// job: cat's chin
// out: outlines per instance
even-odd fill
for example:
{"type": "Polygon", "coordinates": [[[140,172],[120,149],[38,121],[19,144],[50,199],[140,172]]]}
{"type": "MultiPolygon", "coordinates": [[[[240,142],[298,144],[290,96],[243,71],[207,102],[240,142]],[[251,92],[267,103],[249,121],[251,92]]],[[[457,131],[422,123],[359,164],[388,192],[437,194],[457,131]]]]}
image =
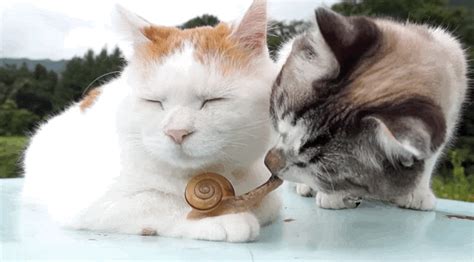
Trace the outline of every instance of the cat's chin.
{"type": "Polygon", "coordinates": [[[297,169],[290,169],[286,171],[276,174],[276,176],[283,180],[291,182],[300,184],[304,184],[314,189],[318,189],[319,188],[317,183],[315,183],[315,178],[310,172],[297,169]]]}
{"type": "Polygon", "coordinates": [[[216,158],[212,156],[192,156],[188,155],[183,152],[169,152],[165,153],[157,153],[153,155],[159,160],[166,163],[171,166],[178,168],[191,169],[199,168],[210,165],[216,161],[216,158]]]}
{"type": "Polygon", "coordinates": [[[201,167],[209,165],[212,161],[202,158],[189,158],[185,159],[179,158],[175,158],[173,159],[162,159],[168,164],[177,168],[192,169],[201,168],[201,167]]]}

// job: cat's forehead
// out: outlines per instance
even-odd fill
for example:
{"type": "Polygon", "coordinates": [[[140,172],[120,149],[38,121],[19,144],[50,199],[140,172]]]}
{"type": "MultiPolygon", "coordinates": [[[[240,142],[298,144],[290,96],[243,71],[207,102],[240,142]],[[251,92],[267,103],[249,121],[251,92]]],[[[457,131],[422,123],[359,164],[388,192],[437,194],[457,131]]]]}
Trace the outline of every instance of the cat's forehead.
{"type": "Polygon", "coordinates": [[[218,64],[221,69],[224,73],[244,68],[248,65],[252,57],[252,53],[239,45],[230,37],[232,33],[232,28],[225,23],[221,23],[213,28],[209,26],[183,30],[173,27],[151,26],[142,29],[143,33],[150,41],[144,43],[136,48],[137,58],[146,62],[159,63],[163,63],[171,56],[186,51],[187,46],[193,47],[193,54],[192,58],[203,65],[218,64]]]}
{"type": "Polygon", "coordinates": [[[179,52],[172,53],[160,63],[152,63],[146,70],[146,75],[139,80],[135,91],[143,97],[157,97],[161,98],[170,97],[175,97],[183,101],[191,99],[213,95],[221,95],[229,91],[228,82],[234,78],[228,76],[224,76],[217,70],[215,66],[208,66],[197,61],[194,57],[196,51],[193,45],[186,41],[179,52]]]}

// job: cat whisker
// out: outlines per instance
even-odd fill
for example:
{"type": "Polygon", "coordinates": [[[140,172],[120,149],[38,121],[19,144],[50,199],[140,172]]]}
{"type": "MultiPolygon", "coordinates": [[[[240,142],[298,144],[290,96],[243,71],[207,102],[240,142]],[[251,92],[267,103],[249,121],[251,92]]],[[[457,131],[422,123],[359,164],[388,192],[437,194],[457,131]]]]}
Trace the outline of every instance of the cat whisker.
{"type": "Polygon", "coordinates": [[[324,168],[324,171],[326,174],[327,175],[323,177],[326,178],[329,182],[331,186],[332,190],[332,192],[336,192],[335,190],[334,183],[329,172],[328,171],[324,163],[320,162],[320,165],[323,170],[324,168]]]}
{"type": "Polygon", "coordinates": [[[90,83],[84,90],[82,94],[82,96],[84,96],[92,86],[93,84],[102,78],[109,75],[114,74],[120,73],[123,71],[119,70],[121,71],[114,71],[106,73],[96,78],[91,82],[90,83]]]}

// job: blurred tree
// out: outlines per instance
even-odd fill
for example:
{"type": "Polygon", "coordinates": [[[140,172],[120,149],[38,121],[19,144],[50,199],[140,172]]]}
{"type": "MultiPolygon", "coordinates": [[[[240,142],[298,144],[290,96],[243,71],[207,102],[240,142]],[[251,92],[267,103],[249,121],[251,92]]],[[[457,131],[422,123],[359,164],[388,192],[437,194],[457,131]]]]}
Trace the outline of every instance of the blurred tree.
{"type": "Polygon", "coordinates": [[[57,73],[53,71],[48,71],[42,64],[37,64],[31,72],[24,62],[18,69],[16,66],[6,65],[0,67],[0,135],[23,135],[35,125],[35,123],[45,118],[56,111],[62,110],[66,105],[80,98],[85,90],[87,86],[95,87],[108,81],[113,77],[117,76],[125,63],[121,51],[117,48],[109,54],[104,48],[99,54],[95,55],[93,51],[88,51],[82,58],[78,57],[71,59],[61,77],[58,77],[57,73]]]}
{"type": "Polygon", "coordinates": [[[300,20],[296,20],[288,22],[282,21],[276,21],[274,20],[269,22],[270,26],[268,32],[267,40],[267,44],[272,58],[276,58],[277,52],[283,44],[294,36],[302,32],[308,28],[312,23],[300,20]]]}
{"type": "Polygon", "coordinates": [[[101,85],[111,80],[112,78],[117,77],[126,63],[121,52],[117,47],[109,54],[106,49],[101,50],[97,56],[91,49],[82,57],[75,57],[68,62],[57,87],[55,93],[55,110],[61,110],[72,101],[76,101],[81,98],[88,87],[93,88],[101,85]]]}
{"type": "Polygon", "coordinates": [[[48,73],[46,68],[42,65],[41,64],[37,64],[34,69],[33,73],[34,79],[38,80],[42,80],[47,78],[48,73]]]}
{"type": "Polygon", "coordinates": [[[32,72],[28,70],[25,66],[21,66],[18,70],[15,66],[8,65],[0,68],[0,104],[5,103],[7,99],[12,99],[19,108],[27,109],[42,116],[49,110],[51,110],[52,106],[51,101],[54,95],[54,91],[58,78],[57,74],[53,71],[48,72],[44,66],[38,64],[32,72]]]}
{"type": "Polygon", "coordinates": [[[18,107],[32,112],[41,118],[50,113],[53,108],[54,92],[58,80],[57,74],[53,71],[48,72],[46,68],[41,64],[37,64],[34,69],[30,77],[24,78],[26,79],[17,85],[22,85],[17,90],[13,98],[18,107]]]}
{"type": "Polygon", "coordinates": [[[7,99],[11,97],[14,93],[15,92],[15,88],[14,83],[17,81],[18,77],[18,70],[16,66],[14,65],[5,65],[7,66],[0,67],[0,105],[6,102],[7,99]]]}
{"type": "Polygon", "coordinates": [[[204,15],[193,18],[178,27],[182,29],[189,29],[202,26],[213,26],[217,25],[220,21],[217,17],[212,15],[204,14],[204,15]]]}
{"type": "Polygon", "coordinates": [[[23,109],[18,109],[14,101],[8,100],[0,106],[0,136],[21,135],[27,135],[27,132],[32,130],[36,124],[40,119],[38,116],[27,110],[23,109]]]}

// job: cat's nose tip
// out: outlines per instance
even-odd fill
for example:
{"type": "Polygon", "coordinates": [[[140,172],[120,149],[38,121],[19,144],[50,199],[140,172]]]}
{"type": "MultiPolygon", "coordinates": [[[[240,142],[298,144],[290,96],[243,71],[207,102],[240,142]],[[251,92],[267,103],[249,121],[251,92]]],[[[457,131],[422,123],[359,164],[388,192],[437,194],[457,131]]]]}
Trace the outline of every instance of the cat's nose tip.
{"type": "Polygon", "coordinates": [[[193,133],[193,131],[184,129],[170,129],[165,131],[165,134],[171,138],[176,144],[182,144],[182,143],[185,138],[193,133]]]}
{"type": "Polygon", "coordinates": [[[268,169],[272,174],[273,175],[278,175],[279,171],[280,171],[286,166],[286,162],[285,158],[283,154],[283,150],[275,148],[272,148],[266,155],[264,161],[265,164],[268,169]]]}

